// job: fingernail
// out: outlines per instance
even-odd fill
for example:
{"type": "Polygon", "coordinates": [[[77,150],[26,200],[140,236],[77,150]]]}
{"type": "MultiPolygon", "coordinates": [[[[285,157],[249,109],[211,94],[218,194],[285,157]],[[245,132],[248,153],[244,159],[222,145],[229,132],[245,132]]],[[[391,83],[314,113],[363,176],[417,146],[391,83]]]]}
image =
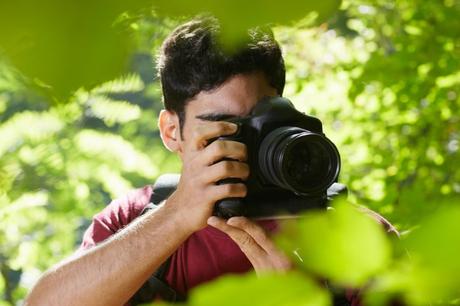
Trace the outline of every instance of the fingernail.
{"type": "Polygon", "coordinates": [[[231,128],[233,132],[236,132],[237,131],[239,126],[237,126],[239,125],[235,123],[231,123],[231,128]]]}
{"type": "Polygon", "coordinates": [[[207,224],[213,226],[217,224],[218,218],[214,216],[212,216],[207,219],[207,224]]]}
{"type": "Polygon", "coordinates": [[[231,225],[235,225],[233,224],[237,223],[237,219],[236,218],[238,217],[231,217],[231,218],[227,220],[227,224],[231,225]]]}

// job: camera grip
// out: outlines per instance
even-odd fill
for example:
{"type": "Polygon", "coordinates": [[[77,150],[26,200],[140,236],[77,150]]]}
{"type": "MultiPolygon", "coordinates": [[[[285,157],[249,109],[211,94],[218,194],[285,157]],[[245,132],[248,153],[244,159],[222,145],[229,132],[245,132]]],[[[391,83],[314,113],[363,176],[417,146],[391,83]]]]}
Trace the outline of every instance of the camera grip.
{"type": "Polygon", "coordinates": [[[240,216],[244,215],[244,210],[243,199],[241,198],[227,198],[216,202],[214,209],[213,215],[218,217],[227,219],[232,217],[235,216],[240,216]]]}
{"type": "MultiPolygon", "coordinates": [[[[236,216],[240,216],[244,215],[244,207],[243,198],[238,198],[227,198],[220,200],[216,202],[214,208],[213,215],[218,217],[227,219],[236,216]]],[[[217,182],[218,185],[224,184],[241,183],[242,181],[237,178],[227,178],[217,182]]]]}

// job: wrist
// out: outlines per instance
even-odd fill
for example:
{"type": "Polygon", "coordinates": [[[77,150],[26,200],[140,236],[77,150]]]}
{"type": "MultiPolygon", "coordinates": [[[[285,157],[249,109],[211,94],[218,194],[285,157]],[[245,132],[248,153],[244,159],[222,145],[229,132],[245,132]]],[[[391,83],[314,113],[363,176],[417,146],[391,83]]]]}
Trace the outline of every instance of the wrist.
{"type": "Polygon", "coordinates": [[[162,204],[163,208],[168,216],[175,225],[177,225],[177,229],[184,232],[188,236],[200,229],[196,224],[198,222],[194,222],[194,215],[190,213],[190,211],[178,197],[178,195],[174,191],[169,198],[165,200],[162,204]]]}

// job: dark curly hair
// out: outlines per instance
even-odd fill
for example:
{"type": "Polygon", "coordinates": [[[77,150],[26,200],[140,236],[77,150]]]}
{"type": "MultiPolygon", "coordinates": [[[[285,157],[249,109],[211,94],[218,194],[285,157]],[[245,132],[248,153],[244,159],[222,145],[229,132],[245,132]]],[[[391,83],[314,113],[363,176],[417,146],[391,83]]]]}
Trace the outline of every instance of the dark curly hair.
{"type": "Polygon", "coordinates": [[[281,97],[285,83],[285,66],[279,45],[275,40],[271,29],[259,27],[247,31],[241,45],[230,52],[219,43],[220,27],[219,22],[215,18],[208,16],[200,16],[176,28],[163,43],[158,59],[158,71],[161,82],[165,109],[178,113],[181,132],[185,118],[185,105],[201,91],[207,91],[217,88],[234,75],[256,72],[262,72],[271,86],[276,89],[281,97]]]}

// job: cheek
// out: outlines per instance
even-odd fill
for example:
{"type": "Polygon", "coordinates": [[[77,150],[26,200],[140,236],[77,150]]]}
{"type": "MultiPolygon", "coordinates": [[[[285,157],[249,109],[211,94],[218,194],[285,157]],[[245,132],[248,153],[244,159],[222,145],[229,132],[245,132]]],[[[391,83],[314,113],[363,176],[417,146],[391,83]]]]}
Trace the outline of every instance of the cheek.
{"type": "Polygon", "coordinates": [[[184,111],[185,113],[181,126],[181,140],[184,141],[188,141],[192,136],[192,128],[194,125],[194,119],[196,120],[194,117],[194,111],[190,104],[192,102],[189,102],[185,107],[184,111]]]}
{"type": "Polygon", "coordinates": [[[193,119],[191,118],[186,118],[186,119],[182,127],[182,132],[180,136],[181,150],[181,154],[183,161],[190,154],[193,137],[193,119]]]}
{"type": "Polygon", "coordinates": [[[193,123],[192,123],[190,118],[186,118],[186,119],[182,126],[181,139],[181,141],[186,143],[187,142],[192,138],[193,134],[192,129],[193,123]]]}

